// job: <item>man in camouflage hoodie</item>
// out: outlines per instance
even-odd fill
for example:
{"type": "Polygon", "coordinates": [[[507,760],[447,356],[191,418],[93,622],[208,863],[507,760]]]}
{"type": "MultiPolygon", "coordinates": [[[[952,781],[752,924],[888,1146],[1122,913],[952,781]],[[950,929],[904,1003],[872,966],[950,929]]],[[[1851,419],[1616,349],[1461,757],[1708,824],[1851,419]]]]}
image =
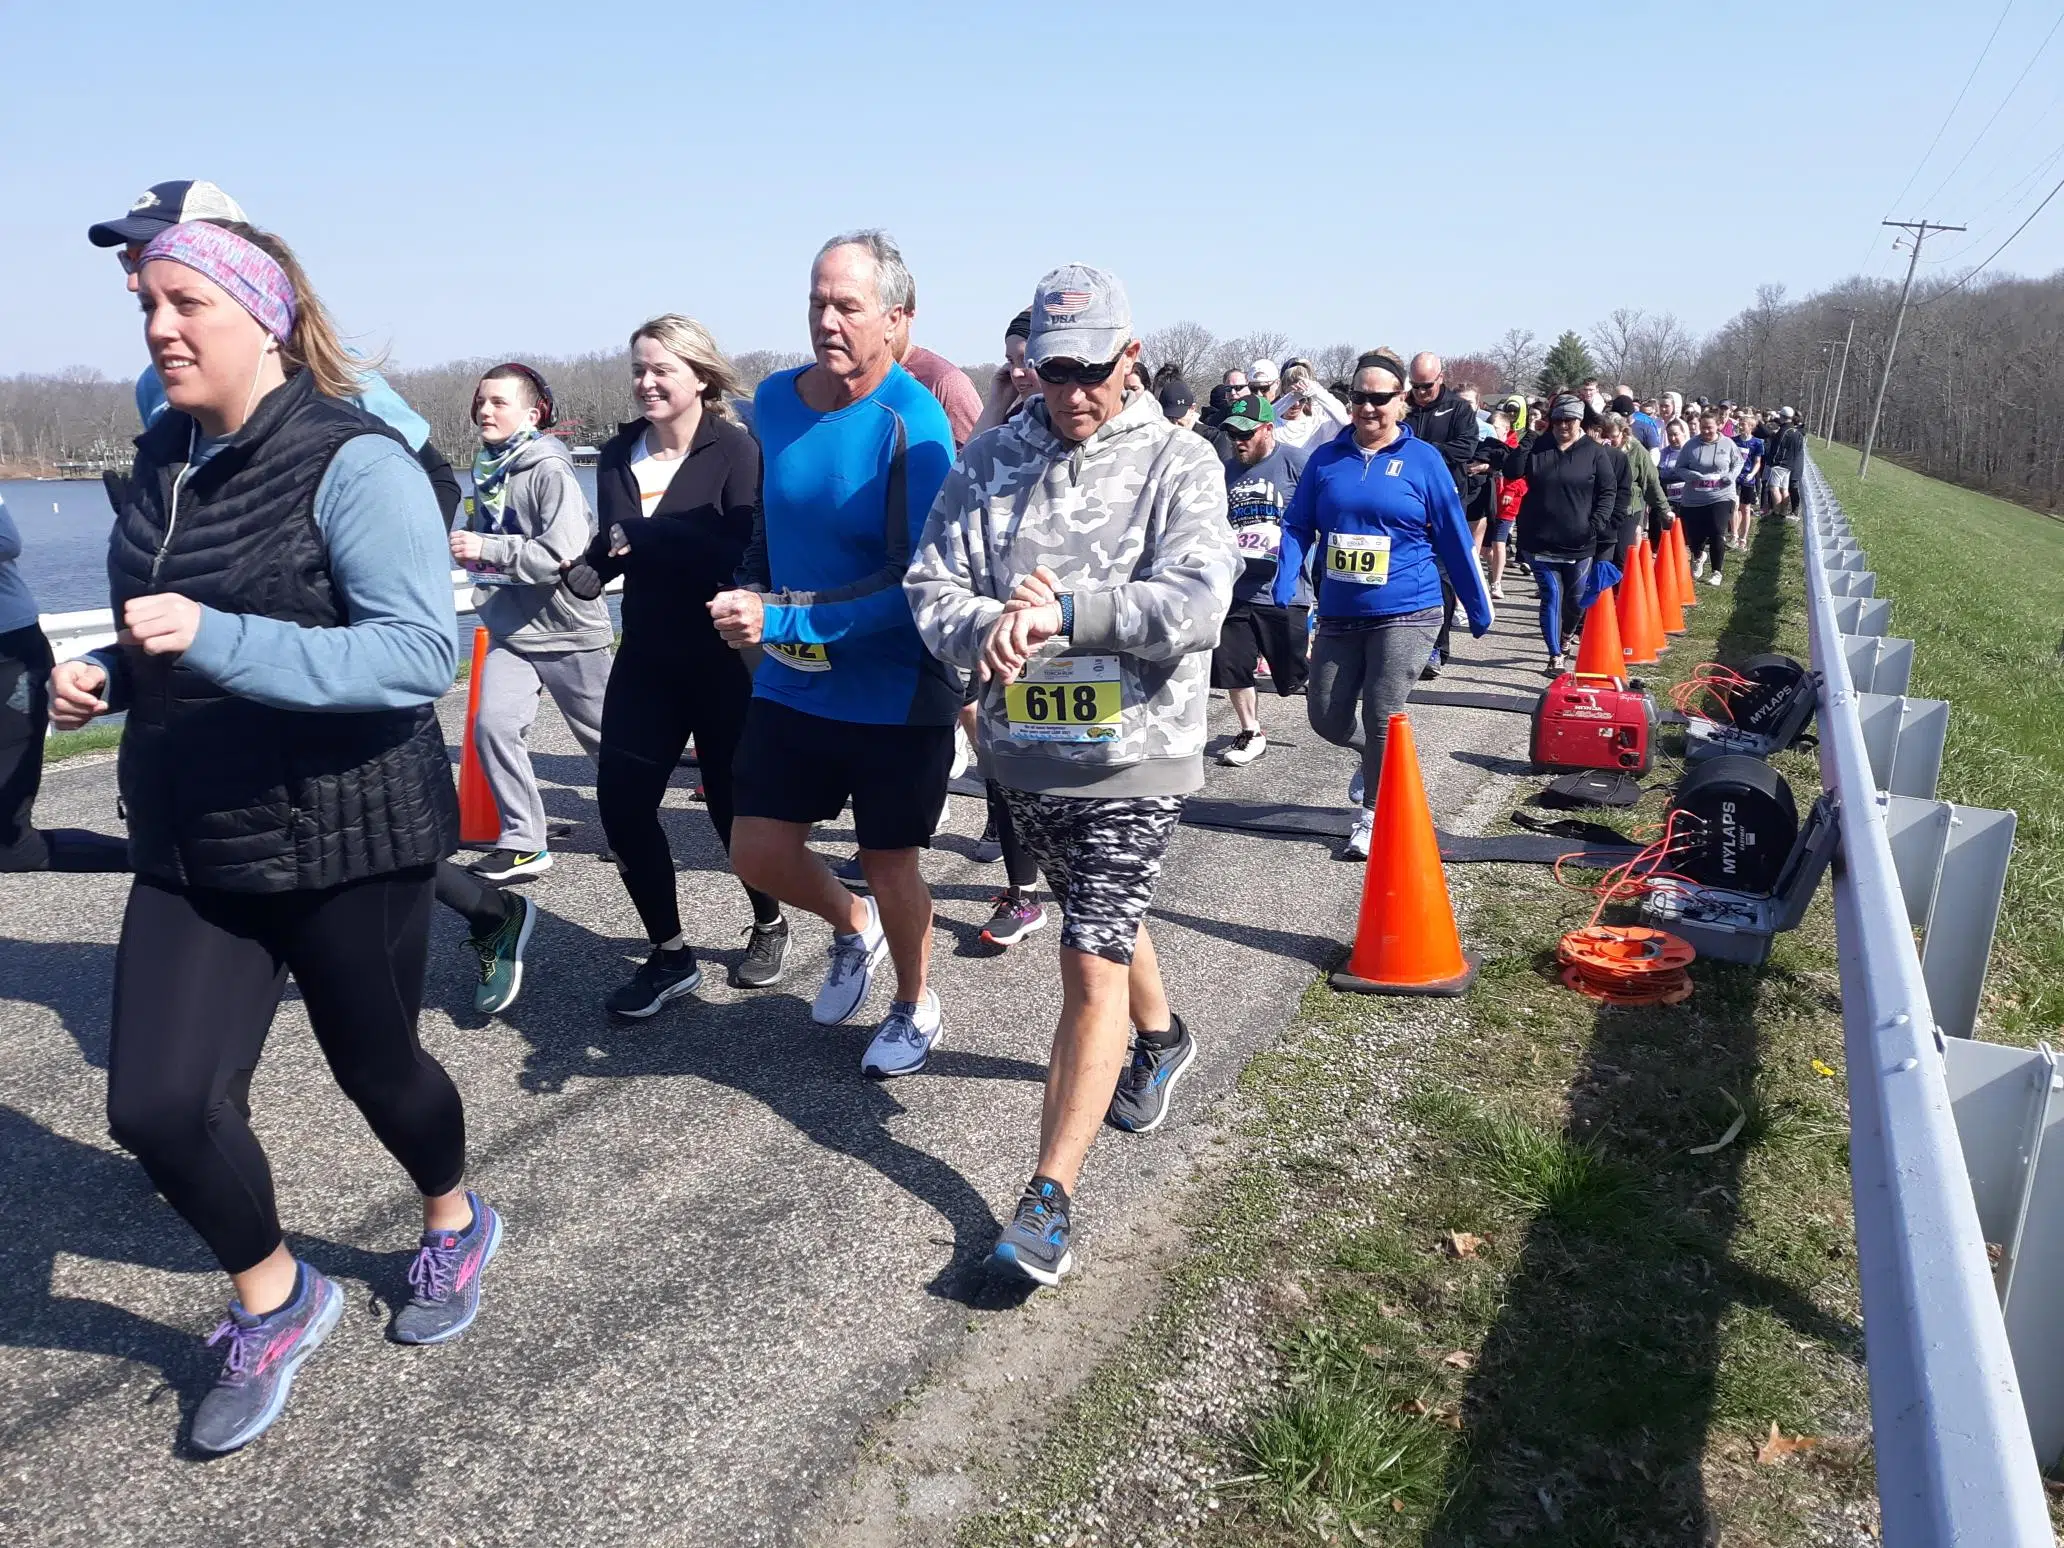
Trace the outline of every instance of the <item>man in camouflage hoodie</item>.
{"type": "Polygon", "coordinates": [[[1169,1005],[1144,919],[1185,794],[1202,787],[1209,665],[1240,565],[1227,521],[1224,472],[1207,443],[1166,418],[1153,395],[1126,386],[1139,350],[1123,285],[1099,269],[1071,264],[1044,277],[1035,294],[1027,359],[1039,373],[1042,394],[1011,420],[971,440],[937,498],[904,584],[921,637],[937,658],[977,673],[981,737],[988,770],[1002,788],[1021,841],[1042,869],[1062,909],[1063,1009],[1049,1066],[1038,1167],[992,1257],[992,1266],[1050,1285],[1071,1268],[1069,1194],[1100,1123],[1144,1133],[1165,1119],[1171,1090],[1195,1059],[1195,1039],[1169,1005]]]}

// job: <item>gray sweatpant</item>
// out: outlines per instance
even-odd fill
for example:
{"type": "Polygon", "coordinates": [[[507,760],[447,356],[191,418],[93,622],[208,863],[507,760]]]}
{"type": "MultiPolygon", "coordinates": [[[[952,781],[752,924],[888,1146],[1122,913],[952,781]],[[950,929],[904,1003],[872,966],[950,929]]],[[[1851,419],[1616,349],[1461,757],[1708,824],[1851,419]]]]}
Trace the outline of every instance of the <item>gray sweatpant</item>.
{"type": "Polygon", "coordinates": [[[599,752],[603,702],[613,657],[609,648],[523,655],[495,640],[486,658],[474,741],[502,820],[498,847],[524,854],[547,848],[546,817],[529,756],[527,737],[537,713],[541,691],[550,693],[580,746],[592,760],[599,752]]]}
{"type": "Polygon", "coordinates": [[[1358,714],[1365,732],[1363,743],[1364,805],[1375,807],[1390,715],[1405,710],[1408,695],[1428,661],[1441,621],[1441,608],[1431,608],[1384,618],[1373,627],[1344,633],[1328,633],[1323,621],[1313,643],[1307,687],[1308,720],[1315,732],[1328,742],[1347,747],[1355,746],[1358,714]]]}

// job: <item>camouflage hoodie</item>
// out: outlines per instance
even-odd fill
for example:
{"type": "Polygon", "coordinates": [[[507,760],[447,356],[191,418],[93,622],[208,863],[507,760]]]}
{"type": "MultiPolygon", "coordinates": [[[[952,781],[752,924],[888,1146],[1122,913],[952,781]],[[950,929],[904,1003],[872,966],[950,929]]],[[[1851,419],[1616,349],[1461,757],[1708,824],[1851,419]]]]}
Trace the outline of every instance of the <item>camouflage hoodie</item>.
{"type": "Polygon", "coordinates": [[[919,632],[938,658],[974,672],[991,627],[1019,582],[1043,563],[1074,598],[1074,635],[1049,642],[1016,685],[979,684],[980,720],[986,767],[1003,786],[1029,792],[1102,797],[1168,796],[1192,792],[1203,784],[1209,653],[1215,646],[1240,566],[1229,525],[1224,471],[1205,440],[1166,419],[1153,395],[1135,390],[1117,415],[1078,445],[1056,435],[1042,400],[968,443],[936,499],[904,583],[919,632]]]}

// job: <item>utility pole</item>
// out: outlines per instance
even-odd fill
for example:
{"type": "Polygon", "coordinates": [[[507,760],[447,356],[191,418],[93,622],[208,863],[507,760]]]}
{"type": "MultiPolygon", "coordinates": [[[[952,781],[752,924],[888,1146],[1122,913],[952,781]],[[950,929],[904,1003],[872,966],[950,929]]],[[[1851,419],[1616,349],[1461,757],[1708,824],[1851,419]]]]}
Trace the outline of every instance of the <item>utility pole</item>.
{"type": "Polygon", "coordinates": [[[1927,235],[1933,232],[1962,232],[1966,227],[1935,224],[1924,220],[1918,222],[1884,221],[1880,223],[1913,232],[1909,268],[1904,283],[1873,412],[1860,459],[1858,475],[1860,481],[1866,478],[1885,397],[1921,248],[1927,235]]]}
{"type": "Polygon", "coordinates": [[[1835,432],[1846,368],[1857,313],[1856,309],[1841,309],[1848,317],[1847,333],[1843,342],[1840,366],[1838,370],[1830,412],[1824,430],[1824,445],[1831,446],[1835,432]]]}
{"type": "MultiPolygon", "coordinates": [[[[1819,419],[1824,419],[1833,397],[1831,385],[1835,378],[1833,354],[1834,346],[1840,342],[1835,340],[1820,341],[1826,352],[1822,364],[1822,384],[1824,392],[1820,405],[1819,419]]],[[[1810,421],[1807,431],[1809,438],[1812,431],[1810,421]]]]}

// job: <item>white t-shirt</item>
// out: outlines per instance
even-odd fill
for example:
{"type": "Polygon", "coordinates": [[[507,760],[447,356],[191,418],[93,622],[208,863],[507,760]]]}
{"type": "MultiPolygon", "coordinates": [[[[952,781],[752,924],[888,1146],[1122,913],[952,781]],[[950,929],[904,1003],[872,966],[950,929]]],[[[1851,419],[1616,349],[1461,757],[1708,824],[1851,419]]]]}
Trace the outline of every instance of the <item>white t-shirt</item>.
{"type": "Polygon", "coordinates": [[[642,515],[650,516],[664,496],[679,469],[686,460],[685,456],[663,459],[651,456],[645,435],[640,435],[630,462],[630,468],[639,488],[642,515]]]}

